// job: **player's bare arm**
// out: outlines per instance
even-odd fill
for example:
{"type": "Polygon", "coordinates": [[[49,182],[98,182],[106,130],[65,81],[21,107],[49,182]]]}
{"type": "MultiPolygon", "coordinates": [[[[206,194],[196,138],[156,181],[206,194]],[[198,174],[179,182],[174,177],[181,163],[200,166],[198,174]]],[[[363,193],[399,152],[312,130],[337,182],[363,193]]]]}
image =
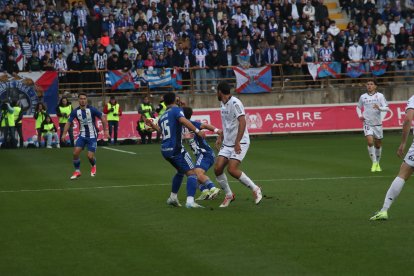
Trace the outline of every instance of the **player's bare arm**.
{"type": "Polygon", "coordinates": [[[64,140],[70,127],[71,123],[69,122],[68,121],[65,125],[64,129],[61,136],[61,139],[64,140]]]}
{"type": "Polygon", "coordinates": [[[198,135],[200,137],[205,138],[206,136],[205,132],[201,131],[193,125],[190,121],[183,117],[180,117],[179,120],[180,123],[186,127],[191,131],[192,131],[198,135]]]}
{"type": "Polygon", "coordinates": [[[401,158],[405,157],[404,156],[404,151],[408,136],[410,132],[411,128],[411,124],[414,117],[414,109],[408,109],[406,113],[406,115],[403,122],[402,133],[401,142],[397,152],[397,155],[401,158]]]}
{"type": "Polygon", "coordinates": [[[362,114],[361,108],[357,106],[356,109],[357,115],[358,113],[358,117],[363,123],[365,120],[365,119],[362,114]]]}
{"type": "Polygon", "coordinates": [[[159,126],[160,125],[154,124],[153,120],[152,120],[149,118],[145,118],[145,124],[158,132],[162,131],[161,130],[159,126]]]}
{"type": "Polygon", "coordinates": [[[222,135],[223,131],[220,129],[219,129],[212,125],[208,124],[202,124],[201,127],[201,129],[206,129],[211,131],[214,132],[214,133],[220,135],[218,136],[222,135]]]}
{"type": "Polygon", "coordinates": [[[236,153],[239,154],[241,153],[241,149],[240,142],[243,137],[245,130],[246,126],[246,122],[245,115],[242,115],[237,118],[237,119],[239,122],[238,131],[237,136],[235,142],[235,148],[234,148],[236,153]]]}
{"type": "Polygon", "coordinates": [[[104,133],[104,138],[107,139],[109,138],[109,134],[108,123],[106,117],[107,116],[102,116],[101,119],[103,127],[104,133]]]}

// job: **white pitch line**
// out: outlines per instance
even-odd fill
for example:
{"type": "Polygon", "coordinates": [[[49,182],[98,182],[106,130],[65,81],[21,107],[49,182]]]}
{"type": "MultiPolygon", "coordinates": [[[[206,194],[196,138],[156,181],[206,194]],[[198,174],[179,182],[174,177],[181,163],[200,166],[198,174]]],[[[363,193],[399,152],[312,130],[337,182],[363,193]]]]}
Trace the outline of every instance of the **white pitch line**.
{"type": "MultiPolygon", "coordinates": [[[[123,188],[140,187],[163,186],[168,186],[172,184],[168,183],[164,183],[162,184],[146,184],[124,185],[105,186],[85,187],[58,188],[33,189],[9,190],[0,190],[0,193],[14,193],[33,192],[37,192],[60,191],[66,191],[87,190],[108,189],[123,188]]],[[[258,183],[263,182],[272,182],[293,181],[297,181],[328,180],[361,179],[384,178],[388,178],[393,176],[354,176],[356,177],[350,176],[341,176],[337,177],[324,177],[316,178],[318,177],[310,178],[295,178],[279,179],[275,179],[253,180],[258,183]]],[[[239,182],[234,180],[228,182],[239,182]]]]}
{"type": "Polygon", "coordinates": [[[101,147],[104,149],[115,151],[124,153],[131,154],[135,155],[136,154],[135,152],[125,151],[113,148],[105,147],[101,147]]]}

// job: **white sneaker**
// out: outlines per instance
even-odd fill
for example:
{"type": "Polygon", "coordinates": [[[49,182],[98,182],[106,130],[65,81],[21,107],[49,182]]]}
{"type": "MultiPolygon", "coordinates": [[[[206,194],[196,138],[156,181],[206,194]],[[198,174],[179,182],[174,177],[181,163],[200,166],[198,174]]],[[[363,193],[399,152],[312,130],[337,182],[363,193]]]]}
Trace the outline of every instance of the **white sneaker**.
{"type": "Polygon", "coordinates": [[[178,199],[172,199],[170,196],[167,200],[167,204],[175,207],[180,207],[182,206],[179,201],[178,199]]]}
{"type": "Polygon", "coordinates": [[[204,208],[204,207],[194,202],[192,203],[188,203],[187,201],[186,206],[186,208],[204,208]]]}
{"type": "Polygon", "coordinates": [[[47,146],[46,147],[46,148],[51,149],[53,147],[49,145],[47,146]]]}
{"type": "Polygon", "coordinates": [[[214,187],[210,189],[210,193],[209,198],[210,200],[214,200],[219,194],[222,191],[219,188],[215,187],[214,187]]]}
{"type": "Polygon", "coordinates": [[[235,200],[235,196],[233,193],[231,197],[230,195],[230,197],[226,195],[223,202],[222,203],[219,207],[221,208],[225,208],[228,207],[231,202],[235,200]]]}
{"type": "Polygon", "coordinates": [[[58,148],[60,148],[60,144],[59,143],[55,146],[58,148]]]}
{"type": "Polygon", "coordinates": [[[255,199],[255,203],[256,205],[260,203],[263,197],[262,194],[261,188],[259,187],[254,191],[253,192],[255,199]]]}

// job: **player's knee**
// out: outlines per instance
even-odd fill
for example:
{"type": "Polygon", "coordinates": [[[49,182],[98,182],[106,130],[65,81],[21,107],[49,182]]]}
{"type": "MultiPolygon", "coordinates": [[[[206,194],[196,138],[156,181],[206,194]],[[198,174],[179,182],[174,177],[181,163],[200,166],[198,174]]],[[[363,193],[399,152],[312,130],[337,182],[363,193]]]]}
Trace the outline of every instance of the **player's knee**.
{"type": "Polygon", "coordinates": [[[94,155],[95,154],[88,152],[87,156],[89,160],[90,158],[90,160],[94,159],[94,155]]]}
{"type": "Polygon", "coordinates": [[[214,172],[216,176],[218,176],[222,174],[223,174],[223,168],[221,167],[216,165],[214,168],[214,172]]]}
{"type": "Polygon", "coordinates": [[[192,179],[195,181],[197,181],[197,175],[195,174],[190,174],[192,175],[188,175],[188,178],[189,180],[192,179]]]}

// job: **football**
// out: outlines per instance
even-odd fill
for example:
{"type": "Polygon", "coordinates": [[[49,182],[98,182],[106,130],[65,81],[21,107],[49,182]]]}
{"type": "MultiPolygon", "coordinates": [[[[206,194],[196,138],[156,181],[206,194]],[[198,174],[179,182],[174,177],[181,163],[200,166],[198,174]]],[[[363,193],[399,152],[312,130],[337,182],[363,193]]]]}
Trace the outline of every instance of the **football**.
{"type": "MultiPolygon", "coordinates": [[[[153,124],[157,125],[158,123],[158,118],[149,118],[148,120],[152,122],[153,124]]],[[[148,130],[152,130],[152,131],[154,130],[150,124],[149,126],[146,122],[145,127],[145,129],[148,130]]]]}

